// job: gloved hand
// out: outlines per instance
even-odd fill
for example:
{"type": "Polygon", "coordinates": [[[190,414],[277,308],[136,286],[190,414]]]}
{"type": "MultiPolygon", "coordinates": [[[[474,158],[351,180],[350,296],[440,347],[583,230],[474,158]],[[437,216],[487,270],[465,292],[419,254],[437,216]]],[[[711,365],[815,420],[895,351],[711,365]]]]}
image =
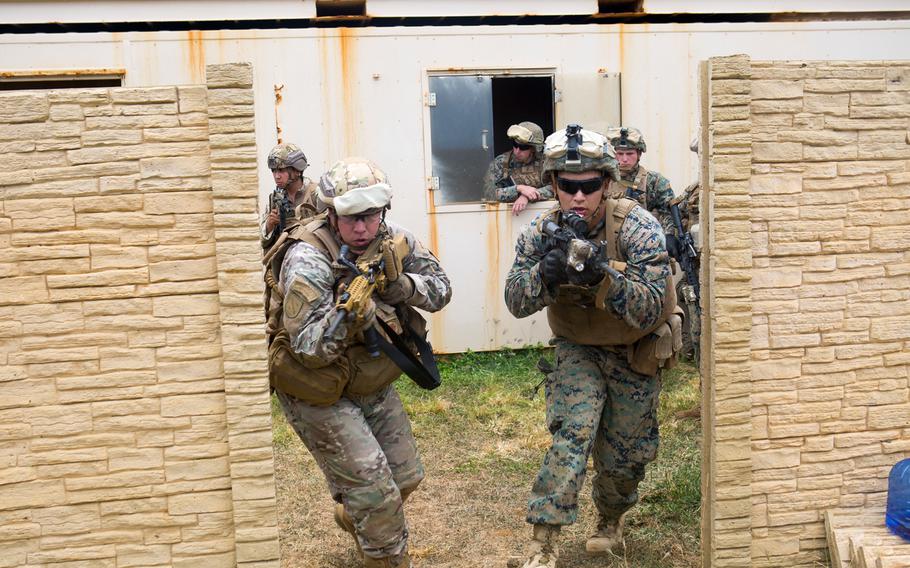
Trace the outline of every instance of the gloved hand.
{"type": "Polygon", "coordinates": [[[591,286],[600,282],[603,278],[604,272],[596,268],[593,262],[587,261],[584,268],[581,272],[571,269],[567,270],[569,283],[577,285],[591,286]]]}
{"type": "Polygon", "coordinates": [[[539,273],[542,281],[552,292],[558,285],[568,282],[567,265],[567,257],[565,252],[558,248],[554,248],[545,255],[539,264],[539,273]]]}
{"type": "Polygon", "coordinates": [[[671,258],[679,260],[682,254],[682,247],[680,239],[676,235],[666,234],[666,244],[667,250],[671,258]]]}
{"type": "Polygon", "coordinates": [[[351,339],[359,332],[371,326],[375,323],[376,306],[374,301],[370,297],[367,301],[360,313],[348,313],[344,320],[347,327],[347,339],[351,339]]]}
{"type": "Polygon", "coordinates": [[[407,301],[414,295],[415,287],[413,280],[406,274],[401,274],[394,282],[387,282],[385,288],[379,295],[383,302],[393,306],[407,301]]]}

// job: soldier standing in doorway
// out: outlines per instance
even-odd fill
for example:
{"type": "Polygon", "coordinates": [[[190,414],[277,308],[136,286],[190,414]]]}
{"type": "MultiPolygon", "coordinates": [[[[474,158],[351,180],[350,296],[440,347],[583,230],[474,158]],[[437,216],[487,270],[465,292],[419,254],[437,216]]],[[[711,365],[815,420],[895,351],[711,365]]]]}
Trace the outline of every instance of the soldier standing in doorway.
{"type": "Polygon", "coordinates": [[[638,500],[637,487],[644,476],[645,466],[656,458],[658,443],[657,411],[661,369],[673,366],[681,339],[681,321],[675,309],[675,297],[663,230],[653,216],[632,199],[611,197],[619,172],[613,150],[605,137],[574,124],[546,138],[543,170],[557,190],[558,205],[537,218],[518,238],[515,260],[506,280],[505,300],[512,315],[522,318],[546,308],[556,354],[556,367],[548,372],[545,385],[547,427],[553,438],[531,490],[526,521],[533,525],[533,538],[523,568],[555,568],[558,555],[557,540],[561,527],[575,523],[589,455],[594,459],[593,497],[599,516],[597,531],[585,543],[590,554],[605,555],[622,540],[624,515],[638,500]]]}
{"type": "Polygon", "coordinates": [[[484,179],[484,200],[513,203],[512,212],[516,215],[527,208],[528,203],[553,199],[554,195],[551,185],[542,177],[541,165],[544,136],[542,128],[533,122],[525,121],[509,127],[507,134],[512,144],[512,149],[496,157],[490,165],[484,179]]]}

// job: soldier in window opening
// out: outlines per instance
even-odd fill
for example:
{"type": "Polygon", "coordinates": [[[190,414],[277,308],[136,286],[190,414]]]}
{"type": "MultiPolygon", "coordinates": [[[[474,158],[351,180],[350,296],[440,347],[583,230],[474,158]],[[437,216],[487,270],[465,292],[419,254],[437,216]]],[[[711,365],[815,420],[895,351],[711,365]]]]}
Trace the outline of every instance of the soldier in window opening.
{"type": "Polygon", "coordinates": [[[506,279],[505,299],[510,312],[520,319],[546,308],[555,347],[556,367],[545,370],[546,419],[552,440],[532,488],[526,520],[533,525],[533,539],[523,568],[555,568],[558,554],[557,540],[561,527],[576,522],[578,493],[582,488],[589,455],[594,463],[593,498],[600,517],[596,532],[585,543],[589,554],[608,554],[622,539],[624,514],[638,501],[637,486],[644,476],[645,466],[656,458],[658,443],[657,410],[661,369],[673,366],[681,343],[681,323],[677,310],[663,231],[653,216],[632,199],[611,197],[610,189],[620,177],[613,151],[604,136],[572,125],[547,137],[543,170],[557,189],[558,205],[537,217],[519,236],[514,263],[506,279]],[[593,243],[605,243],[582,262],[575,255],[593,243]],[[572,227],[575,240],[562,240],[567,227],[572,227]]]}
{"type": "Polygon", "coordinates": [[[484,200],[513,203],[512,212],[517,215],[527,207],[528,203],[553,199],[554,195],[552,188],[542,175],[541,162],[544,138],[543,130],[535,123],[526,121],[509,127],[507,134],[512,143],[512,149],[498,156],[492,161],[484,178],[484,200]]]}
{"type": "Polygon", "coordinates": [[[669,180],[656,171],[649,171],[640,162],[641,156],[647,149],[644,138],[640,130],[630,127],[610,127],[607,132],[607,136],[615,151],[621,176],[618,190],[623,196],[636,200],[658,219],[667,237],[667,247],[672,257],[677,258],[679,246],[669,207],[675,196],[669,180]]]}
{"type": "Polygon", "coordinates": [[[267,250],[276,240],[278,235],[284,230],[296,224],[300,220],[296,217],[307,218],[317,214],[315,183],[302,175],[308,164],[305,154],[295,143],[283,143],[275,146],[269,153],[267,162],[275,180],[276,186],[269,198],[269,205],[260,222],[261,228],[260,236],[262,248],[267,250]]]}
{"type": "Polygon", "coordinates": [[[425,476],[407,415],[392,384],[402,372],[385,349],[370,354],[370,332],[389,339],[392,332],[410,344],[426,336],[425,322],[415,308],[431,312],[441,310],[451,299],[450,283],[434,255],[407,230],[384,219],[393,192],[384,173],[372,162],[359,158],[348,158],[334,164],[319,180],[318,200],[327,210],[288,234],[291,242],[281,266],[279,286],[283,297],[277,335],[269,343],[269,378],[288,420],[323,471],[336,506],[335,519],[341,528],[353,535],[365,568],[409,568],[408,531],[402,504],[425,476]],[[349,264],[377,258],[372,279],[385,278],[384,285],[369,293],[360,309],[343,310],[338,299],[358,287],[349,264]]]}

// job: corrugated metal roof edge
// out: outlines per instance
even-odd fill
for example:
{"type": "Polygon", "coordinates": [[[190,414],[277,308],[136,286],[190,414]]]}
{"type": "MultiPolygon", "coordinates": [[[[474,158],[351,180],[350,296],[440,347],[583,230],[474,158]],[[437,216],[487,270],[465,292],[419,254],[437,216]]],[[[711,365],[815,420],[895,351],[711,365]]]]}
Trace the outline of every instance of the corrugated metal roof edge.
{"type": "Polygon", "coordinates": [[[100,22],[82,23],[0,24],[0,34],[129,32],[207,30],[284,29],[361,27],[395,27],[553,25],[701,23],[748,23],[842,21],[882,21],[910,19],[910,10],[898,11],[735,13],[698,14],[688,13],[664,14],[629,13],[551,16],[528,15],[524,16],[408,17],[376,17],[362,16],[291,19],[134,22],[100,22]]]}

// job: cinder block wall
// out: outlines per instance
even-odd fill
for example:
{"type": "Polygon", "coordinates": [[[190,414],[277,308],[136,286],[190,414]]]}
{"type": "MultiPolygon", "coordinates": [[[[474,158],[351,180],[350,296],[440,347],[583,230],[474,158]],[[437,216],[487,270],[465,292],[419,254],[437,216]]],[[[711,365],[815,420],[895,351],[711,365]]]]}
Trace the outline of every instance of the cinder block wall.
{"type": "Polygon", "coordinates": [[[822,513],[825,509],[856,510],[884,507],[889,467],[910,453],[910,132],[910,62],[758,62],[739,56],[709,60],[703,67],[704,172],[708,180],[705,206],[711,214],[704,276],[711,278],[705,303],[709,330],[704,339],[706,384],[705,566],[815,566],[826,559],[822,513]]]}
{"type": "Polygon", "coordinates": [[[113,567],[164,565],[179,567],[278,566],[278,546],[268,393],[262,340],[261,287],[256,214],[256,159],[251,66],[236,64],[209,66],[206,85],[0,93],[0,379],[0,566],[82,566],[113,567]]]}

